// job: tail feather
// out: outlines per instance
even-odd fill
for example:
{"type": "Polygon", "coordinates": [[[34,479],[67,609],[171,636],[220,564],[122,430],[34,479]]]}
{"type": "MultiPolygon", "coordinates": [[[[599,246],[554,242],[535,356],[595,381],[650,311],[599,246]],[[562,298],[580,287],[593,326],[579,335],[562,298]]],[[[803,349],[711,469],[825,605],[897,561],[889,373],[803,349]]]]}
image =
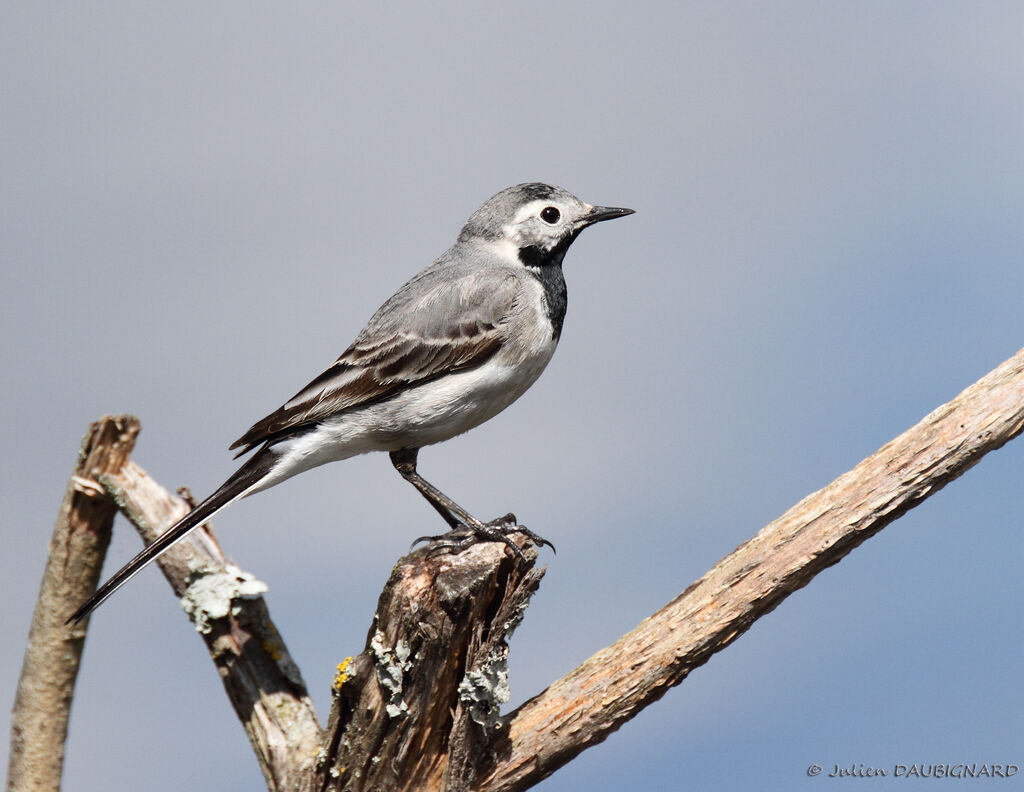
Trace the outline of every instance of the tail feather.
{"type": "Polygon", "coordinates": [[[109,579],[81,606],[67,620],[67,624],[78,623],[145,567],[182,539],[190,532],[242,496],[269,473],[277,456],[269,448],[265,448],[248,461],[217,490],[140,552],[109,579]]]}

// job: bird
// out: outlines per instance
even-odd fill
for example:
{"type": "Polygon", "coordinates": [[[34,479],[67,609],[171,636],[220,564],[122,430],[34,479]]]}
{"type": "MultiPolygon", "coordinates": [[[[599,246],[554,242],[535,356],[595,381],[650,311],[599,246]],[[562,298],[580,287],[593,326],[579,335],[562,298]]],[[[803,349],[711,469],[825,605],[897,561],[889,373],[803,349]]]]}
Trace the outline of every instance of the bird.
{"type": "Polygon", "coordinates": [[[492,418],[518,399],[537,379],[550,361],[561,336],[568,297],[561,264],[569,247],[587,226],[635,213],[631,209],[590,205],[561,187],[535,182],[515,185],[493,195],[469,217],[451,248],[390,296],[336,361],[275,411],[253,425],[230,448],[250,457],[213,493],[129,561],[72,614],[67,623],[81,621],[150,562],[235,501],[264,490],[313,467],[373,451],[386,451],[397,472],[421,493],[450,527],[446,534],[420,538],[457,548],[478,541],[503,541],[518,553],[522,552],[507,536],[518,529],[539,544],[551,544],[516,523],[513,513],[489,522],[480,521],[417,473],[418,450],[455,437],[492,418]]]}

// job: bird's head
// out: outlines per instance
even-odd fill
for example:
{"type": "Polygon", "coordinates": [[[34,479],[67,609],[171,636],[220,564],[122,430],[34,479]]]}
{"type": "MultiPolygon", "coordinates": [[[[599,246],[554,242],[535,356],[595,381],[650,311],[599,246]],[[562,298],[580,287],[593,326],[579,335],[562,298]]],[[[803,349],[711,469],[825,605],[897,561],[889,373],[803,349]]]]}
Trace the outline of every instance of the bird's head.
{"type": "Polygon", "coordinates": [[[559,262],[567,249],[583,229],[597,222],[633,214],[631,209],[595,206],[586,203],[562,188],[542,183],[524,183],[503,190],[489,199],[470,217],[459,236],[460,243],[477,240],[488,244],[504,258],[532,266],[555,260],[559,262]]]}

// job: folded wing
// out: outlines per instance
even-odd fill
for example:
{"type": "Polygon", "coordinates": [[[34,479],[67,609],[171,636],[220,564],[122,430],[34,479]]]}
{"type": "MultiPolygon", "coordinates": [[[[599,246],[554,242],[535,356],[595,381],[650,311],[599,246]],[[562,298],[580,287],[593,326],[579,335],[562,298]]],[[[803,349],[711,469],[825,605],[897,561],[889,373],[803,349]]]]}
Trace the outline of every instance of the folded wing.
{"type": "Polygon", "coordinates": [[[460,278],[435,266],[418,275],[382,306],[348,349],[327,369],[281,407],[252,426],[231,448],[240,448],[240,456],[264,442],[289,435],[296,430],[342,412],[388,399],[403,390],[420,385],[449,373],[474,368],[489,360],[502,346],[503,328],[519,291],[514,273],[497,269],[466,272],[460,278]]]}

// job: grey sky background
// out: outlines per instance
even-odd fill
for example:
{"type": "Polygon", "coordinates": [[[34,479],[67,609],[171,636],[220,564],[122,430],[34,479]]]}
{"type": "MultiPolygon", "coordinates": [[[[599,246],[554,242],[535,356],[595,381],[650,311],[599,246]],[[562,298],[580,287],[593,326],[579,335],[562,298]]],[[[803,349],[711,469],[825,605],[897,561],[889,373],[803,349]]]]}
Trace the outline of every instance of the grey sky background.
{"type": "MultiPolygon", "coordinates": [[[[636,216],[586,232],[565,260],[570,302],[562,343],[547,372],[526,396],[485,427],[420,455],[421,472],[479,515],[516,514],[559,548],[511,651],[513,705],[529,697],[660,607],[743,540],[1013,354],[1024,340],[1024,47],[1024,8],[1018,3],[518,3],[499,6],[294,4],[274,10],[245,3],[150,5],[17,3],[0,9],[0,228],[5,510],[0,704],[9,711],[53,519],[84,428],[102,413],[132,411],[144,425],[134,458],[163,484],[205,495],[233,470],[228,444],[332,362],[386,296],[449,245],[468,214],[496,190],[527,179],[556,182],[591,202],[634,207],[636,216]]],[[[1024,763],[1020,668],[1022,440],[1007,446],[819,577],[658,703],[538,787],[544,790],[790,789],[836,782],[805,778],[808,764],[1024,763]]],[[[64,789],[257,790],[263,783],[208,657],[155,570],[140,576],[94,616],[73,714],[64,789]]],[[[334,664],[361,650],[381,585],[413,537],[444,527],[380,454],[321,468],[233,507],[216,521],[225,551],[268,584],[272,612],[325,717],[334,664]]],[[[106,575],[138,549],[138,538],[119,520],[106,575]]]]}

